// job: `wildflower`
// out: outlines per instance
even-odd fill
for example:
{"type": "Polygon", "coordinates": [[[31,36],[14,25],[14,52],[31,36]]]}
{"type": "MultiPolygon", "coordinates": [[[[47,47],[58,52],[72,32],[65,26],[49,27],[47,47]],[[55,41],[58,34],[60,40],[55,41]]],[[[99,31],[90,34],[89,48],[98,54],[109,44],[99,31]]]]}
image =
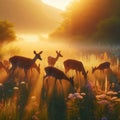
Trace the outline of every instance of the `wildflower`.
{"type": "Polygon", "coordinates": [[[71,93],[68,95],[68,99],[72,99],[74,96],[75,95],[71,93]]]}
{"type": "Polygon", "coordinates": [[[112,97],[111,100],[113,100],[113,101],[117,99],[119,97],[112,97]]]}
{"type": "Polygon", "coordinates": [[[20,89],[16,86],[12,88],[15,90],[17,90],[20,89]]]}
{"type": "Polygon", "coordinates": [[[83,99],[83,96],[79,95],[80,96],[76,96],[78,97],[76,98],[83,99]]]}
{"type": "Polygon", "coordinates": [[[104,105],[105,104],[109,104],[109,101],[105,100],[102,100],[98,101],[98,104],[104,105]]]}
{"type": "Polygon", "coordinates": [[[109,91],[108,90],[107,95],[117,95],[118,93],[117,92],[109,91]]]}
{"type": "Polygon", "coordinates": [[[35,115],[33,115],[32,118],[32,120],[39,120],[39,118],[35,115]]]}
{"type": "Polygon", "coordinates": [[[24,86],[25,82],[26,81],[21,81],[20,85],[21,84],[22,85],[23,84],[24,86]]]}
{"type": "Polygon", "coordinates": [[[99,101],[99,99],[104,99],[106,96],[106,94],[102,94],[100,95],[96,95],[96,97],[99,101]]]}
{"type": "Polygon", "coordinates": [[[81,95],[84,96],[87,94],[83,92],[82,91],[81,95]]]}
{"type": "Polygon", "coordinates": [[[79,99],[83,99],[83,96],[80,95],[80,93],[72,93],[74,94],[70,93],[68,96],[68,99],[73,99],[78,98],[79,99]]]}

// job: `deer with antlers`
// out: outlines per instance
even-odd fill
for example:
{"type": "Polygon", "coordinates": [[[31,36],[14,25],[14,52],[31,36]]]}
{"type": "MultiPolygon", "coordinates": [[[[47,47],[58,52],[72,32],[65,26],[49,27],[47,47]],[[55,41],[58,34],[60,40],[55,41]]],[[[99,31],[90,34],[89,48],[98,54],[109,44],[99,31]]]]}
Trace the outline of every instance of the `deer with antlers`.
{"type": "Polygon", "coordinates": [[[48,65],[53,66],[54,66],[59,57],[63,57],[60,52],[61,51],[56,51],[57,55],[56,58],[55,58],[51,56],[48,57],[48,65]]]}
{"type": "Polygon", "coordinates": [[[80,61],[79,61],[72,59],[68,59],[63,62],[65,70],[65,74],[66,73],[71,69],[76,71],[76,75],[78,71],[79,73],[82,72],[82,74],[84,77],[84,79],[87,79],[87,75],[88,71],[86,72],[84,68],[83,63],[80,61]]]}
{"type": "Polygon", "coordinates": [[[110,69],[110,62],[104,62],[100,64],[96,67],[92,68],[92,73],[93,73],[97,70],[105,71],[103,70],[106,69],[110,69]]]}
{"type": "Polygon", "coordinates": [[[61,82],[63,79],[66,80],[71,83],[72,86],[74,86],[74,84],[73,77],[68,78],[64,73],[64,72],[54,67],[49,66],[45,68],[46,76],[45,74],[44,78],[51,76],[55,78],[55,84],[58,78],[58,81],[59,79],[61,86],[62,84],[62,82],[61,82]]]}
{"type": "Polygon", "coordinates": [[[24,69],[25,75],[26,77],[27,75],[27,71],[32,68],[35,68],[39,73],[40,71],[39,65],[38,67],[35,62],[36,62],[37,59],[42,60],[41,56],[39,55],[41,55],[43,51],[41,51],[38,53],[37,54],[35,50],[34,52],[35,56],[33,59],[21,56],[14,56],[9,59],[10,63],[12,64],[12,68],[9,70],[13,72],[12,73],[14,72],[17,67],[24,69]]]}

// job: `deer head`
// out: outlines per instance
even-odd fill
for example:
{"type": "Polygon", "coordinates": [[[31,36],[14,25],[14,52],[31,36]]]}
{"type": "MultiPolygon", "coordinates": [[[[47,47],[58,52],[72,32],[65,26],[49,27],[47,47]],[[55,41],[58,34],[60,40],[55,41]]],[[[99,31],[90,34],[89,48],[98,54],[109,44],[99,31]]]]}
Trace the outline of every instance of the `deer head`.
{"type": "Polygon", "coordinates": [[[42,60],[41,56],[39,55],[42,54],[43,51],[41,51],[38,53],[37,54],[35,50],[33,51],[35,55],[35,58],[33,59],[38,59],[42,60]]]}
{"type": "Polygon", "coordinates": [[[64,57],[61,55],[61,51],[56,51],[58,57],[64,57]]]}

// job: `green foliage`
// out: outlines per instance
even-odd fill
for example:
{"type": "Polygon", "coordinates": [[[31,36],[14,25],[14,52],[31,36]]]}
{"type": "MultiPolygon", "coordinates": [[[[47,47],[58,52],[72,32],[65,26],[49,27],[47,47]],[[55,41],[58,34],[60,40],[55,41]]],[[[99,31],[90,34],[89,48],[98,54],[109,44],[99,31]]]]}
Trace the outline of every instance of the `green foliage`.
{"type": "Polygon", "coordinates": [[[13,26],[10,22],[6,21],[0,21],[0,44],[2,44],[6,42],[8,42],[6,43],[14,41],[16,37],[15,33],[13,29],[13,26]]]}
{"type": "MultiPolygon", "coordinates": [[[[95,32],[98,32],[99,34],[100,31],[105,34],[105,39],[109,40],[111,37],[115,39],[119,39],[118,34],[119,28],[120,6],[120,0],[114,0],[116,1],[110,0],[76,0],[72,2],[71,3],[63,14],[63,17],[64,19],[59,28],[52,33],[52,36],[64,37],[79,36],[84,36],[84,38],[89,38],[89,39],[93,38],[93,35],[98,34],[95,32]],[[112,30],[113,28],[114,34],[111,34],[112,30]],[[108,32],[109,26],[111,31],[109,31],[108,32]],[[117,33],[114,33],[116,32],[117,30],[117,33]],[[104,30],[107,29],[106,31],[104,30]],[[105,27],[106,25],[106,29],[105,27]],[[117,17],[114,17],[115,16],[117,17]],[[117,37],[116,35],[117,34],[117,37]]],[[[104,36],[102,35],[99,37],[101,38],[104,36]]]]}
{"type": "Polygon", "coordinates": [[[113,42],[118,43],[120,43],[119,39],[120,41],[120,17],[112,17],[107,19],[106,19],[102,21],[98,24],[98,28],[96,33],[94,35],[95,39],[99,40],[103,39],[105,41],[111,43],[115,43],[113,42]]]}

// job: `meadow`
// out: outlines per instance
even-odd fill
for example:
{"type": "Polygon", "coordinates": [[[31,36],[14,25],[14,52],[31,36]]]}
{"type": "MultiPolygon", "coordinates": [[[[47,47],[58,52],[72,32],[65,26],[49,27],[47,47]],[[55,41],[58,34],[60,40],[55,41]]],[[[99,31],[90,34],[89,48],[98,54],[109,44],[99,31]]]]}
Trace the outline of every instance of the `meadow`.
{"type": "MultiPolygon", "coordinates": [[[[55,84],[55,78],[51,76],[47,78],[44,78],[45,74],[46,74],[44,68],[48,66],[47,59],[48,55],[51,55],[49,50],[47,55],[43,53],[47,52],[43,50],[43,52],[41,55],[42,61],[37,62],[38,67],[40,67],[40,74],[34,67],[27,70],[27,76],[23,69],[18,66],[12,74],[9,70],[13,66],[7,61],[1,60],[5,68],[1,67],[0,68],[0,120],[120,120],[120,64],[119,57],[116,55],[118,51],[114,51],[109,52],[104,50],[97,51],[97,50],[86,51],[86,49],[81,52],[77,51],[72,51],[68,53],[65,49],[60,52],[64,56],[61,58],[59,58],[54,66],[64,72],[64,68],[63,61],[69,58],[81,61],[83,64],[86,71],[88,71],[87,77],[87,81],[86,85],[82,73],[78,74],[73,70],[71,70],[65,75],[69,77],[74,76],[74,89],[68,81],[62,79],[62,86],[58,79],[55,84]],[[110,62],[110,69],[106,69],[102,70],[99,69],[92,73],[92,67],[98,66],[101,62],[102,63],[106,61],[110,62]],[[8,66],[8,72],[5,70],[8,66]],[[40,66],[38,65],[40,62],[40,66]],[[46,84],[46,80],[48,81],[46,84]]],[[[56,55],[55,50],[51,56],[55,57],[56,55]]]]}

